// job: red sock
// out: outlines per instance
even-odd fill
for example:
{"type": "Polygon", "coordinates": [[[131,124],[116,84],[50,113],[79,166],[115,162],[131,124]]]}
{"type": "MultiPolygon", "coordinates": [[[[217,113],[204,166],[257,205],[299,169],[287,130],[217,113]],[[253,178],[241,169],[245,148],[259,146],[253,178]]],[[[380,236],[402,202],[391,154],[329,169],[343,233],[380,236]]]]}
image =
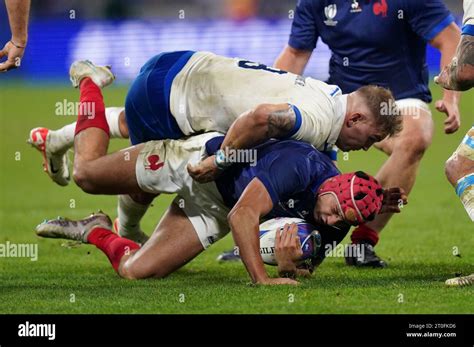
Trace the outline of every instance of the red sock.
{"type": "Polygon", "coordinates": [[[138,249],[141,247],[134,242],[125,238],[122,238],[108,229],[98,227],[93,229],[88,236],[88,242],[94,245],[101,250],[106,254],[114,269],[118,272],[118,268],[121,260],[124,255],[131,252],[133,250],[138,249]]]}
{"type": "Polygon", "coordinates": [[[377,244],[379,240],[379,236],[377,232],[364,224],[362,224],[356,228],[352,233],[351,238],[353,244],[358,244],[366,242],[369,242],[373,247],[377,244]]]}
{"type": "Polygon", "coordinates": [[[93,82],[91,78],[87,77],[81,81],[79,88],[80,90],[80,103],[78,119],[75,131],[75,135],[84,130],[91,127],[103,129],[109,136],[109,127],[105,115],[105,107],[102,94],[100,88],[93,82]]]}

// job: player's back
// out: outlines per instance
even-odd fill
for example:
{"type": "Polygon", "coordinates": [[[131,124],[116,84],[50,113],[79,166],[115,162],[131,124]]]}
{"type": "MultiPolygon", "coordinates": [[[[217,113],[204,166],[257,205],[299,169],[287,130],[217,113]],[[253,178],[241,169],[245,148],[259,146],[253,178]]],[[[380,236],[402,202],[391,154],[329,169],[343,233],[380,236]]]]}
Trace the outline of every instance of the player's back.
{"type": "MultiPolygon", "coordinates": [[[[274,204],[273,208],[269,215],[270,217],[283,216],[305,218],[310,216],[315,204],[317,192],[321,184],[327,179],[340,173],[327,155],[319,151],[309,144],[300,141],[288,140],[281,141],[270,140],[252,149],[255,153],[255,162],[237,163],[223,173],[215,182],[227,206],[232,207],[238,200],[247,186],[254,178],[258,178],[266,188],[274,204]]],[[[218,136],[207,141],[205,151],[209,154],[213,153],[221,146],[224,136],[218,136]]]]}
{"type": "Polygon", "coordinates": [[[197,52],[191,58],[186,65],[175,78],[171,89],[170,108],[181,129],[185,129],[185,134],[197,131],[215,131],[226,132],[234,120],[243,113],[261,104],[275,104],[288,103],[294,105],[303,113],[310,113],[315,114],[322,118],[330,118],[334,111],[335,103],[334,96],[340,93],[340,89],[310,78],[306,78],[242,59],[219,56],[208,52],[197,52]]]}

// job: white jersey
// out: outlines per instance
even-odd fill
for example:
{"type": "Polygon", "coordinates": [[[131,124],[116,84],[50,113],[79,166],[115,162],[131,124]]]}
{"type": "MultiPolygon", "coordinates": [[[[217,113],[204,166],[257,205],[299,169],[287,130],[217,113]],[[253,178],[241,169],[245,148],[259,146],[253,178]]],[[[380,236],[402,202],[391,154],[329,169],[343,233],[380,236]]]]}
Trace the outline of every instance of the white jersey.
{"type": "Polygon", "coordinates": [[[474,0],[464,0],[464,16],[463,25],[474,25],[474,0]]]}
{"type": "Polygon", "coordinates": [[[225,133],[236,119],[245,112],[253,109],[261,104],[277,104],[288,103],[295,107],[297,121],[292,138],[310,143],[320,150],[324,150],[335,144],[341,130],[346,110],[347,96],[341,94],[341,89],[311,78],[306,78],[242,59],[222,57],[208,52],[196,52],[176,76],[171,87],[170,110],[182,132],[187,135],[199,132],[217,131],[225,133]]]}

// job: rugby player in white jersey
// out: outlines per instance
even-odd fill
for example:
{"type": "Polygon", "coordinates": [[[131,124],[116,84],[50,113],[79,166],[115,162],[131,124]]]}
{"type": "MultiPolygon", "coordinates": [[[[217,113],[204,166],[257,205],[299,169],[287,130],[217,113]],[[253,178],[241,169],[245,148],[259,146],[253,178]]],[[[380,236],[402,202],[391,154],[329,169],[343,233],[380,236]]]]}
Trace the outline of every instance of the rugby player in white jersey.
{"type": "MultiPolygon", "coordinates": [[[[182,51],[165,53],[155,56],[146,63],[131,86],[126,99],[125,108],[126,126],[120,122],[123,112],[118,108],[105,110],[111,137],[129,136],[133,145],[151,140],[178,139],[203,132],[216,131],[227,133],[220,149],[195,168],[189,167],[191,175],[202,182],[212,180],[224,169],[232,164],[225,156],[229,151],[244,148],[250,148],[271,138],[300,140],[311,144],[322,152],[336,145],[344,151],[366,149],[383,138],[396,135],[401,129],[401,119],[397,111],[382,113],[383,105],[396,105],[390,92],[384,88],[368,86],[347,95],[342,95],[339,87],[241,59],[223,57],[207,52],[182,51]]],[[[59,184],[66,185],[69,181],[66,151],[72,146],[75,129],[80,128],[80,124],[71,124],[58,131],[51,131],[45,128],[36,128],[31,131],[29,141],[44,154],[44,170],[59,184]]],[[[118,228],[121,235],[140,241],[147,238],[139,229],[139,221],[154,197],[142,195],[133,197],[123,196],[119,197],[118,228]]],[[[96,66],[87,61],[74,63],[71,68],[71,78],[74,86],[78,86],[79,76],[89,76],[99,85],[110,82],[115,78],[108,68],[96,66]]]]}

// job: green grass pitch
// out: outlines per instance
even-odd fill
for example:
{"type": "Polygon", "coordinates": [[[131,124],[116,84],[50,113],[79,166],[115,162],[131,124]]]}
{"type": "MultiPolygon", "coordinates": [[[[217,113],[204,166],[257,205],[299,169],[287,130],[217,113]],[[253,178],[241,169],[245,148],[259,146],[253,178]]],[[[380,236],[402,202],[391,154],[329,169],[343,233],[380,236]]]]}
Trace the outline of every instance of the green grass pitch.
{"type": "MultiPolygon", "coordinates": [[[[442,130],[444,114],[433,112],[436,128],[434,140],[423,161],[415,188],[408,205],[383,232],[377,251],[389,264],[389,268],[382,270],[357,269],[346,267],[342,258],[328,258],[312,278],[303,280],[300,287],[256,287],[248,285],[249,278],[242,264],[219,264],[215,261],[217,254],[233,245],[230,236],[219,242],[181,270],[162,280],[127,281],[119,278],[112,269],[104,255],[93,246],[85,245],[73,248],[63,247],[63,241],[39,239],[34,233],[34,227],[44,219],[60,215],[79,219],[100,208],[115,217],[116,198],[86,195],[72,184],[64,188],[54,185],[42,171],[40,155],[25,143],[30,129],[37,126],[59,127],[76,119],[72,116],[56,116],[56,102],[77,101],[77,91],[63,86],[29,86],[18,84],[3,84],[0,98],[0,243],[38,243],[39,254],[37,262],[22,258],[0,258],[0,313],[470,313],[474,312],[473,288],[445,288],[444,280],[458,273],[468,274],[474,272],[474,228],[456,195],[444,177],[444,162],[454,150],[474,120],[474,92],[464,93],[461,105],[463,126],[455,135],[445,136],[442,130]],[[460,256],[453,256],[454,247],[459,248],[460,256]]],[[[340,165],[343,171],[362,169],[375,174],[385,157],[380,152],[372,150],[367,153],[350,153],[349,158],[340,158],[340,165]]],[[[142,226],[150,233],[172,198],[160,197],[146,216],[142,226]]],[[[106,105],[121,106],[127,89],[115,86],[105,91],[106,105]]],[[[127,146],[126,141],[116,141],[110,148],[115,149],[127,146]]],[[[434,97],[439,97],[441,90],[433,85],[434,97]]],[[[270,274],[275,275],[275,269],[269,268],[270,274]]]]}

